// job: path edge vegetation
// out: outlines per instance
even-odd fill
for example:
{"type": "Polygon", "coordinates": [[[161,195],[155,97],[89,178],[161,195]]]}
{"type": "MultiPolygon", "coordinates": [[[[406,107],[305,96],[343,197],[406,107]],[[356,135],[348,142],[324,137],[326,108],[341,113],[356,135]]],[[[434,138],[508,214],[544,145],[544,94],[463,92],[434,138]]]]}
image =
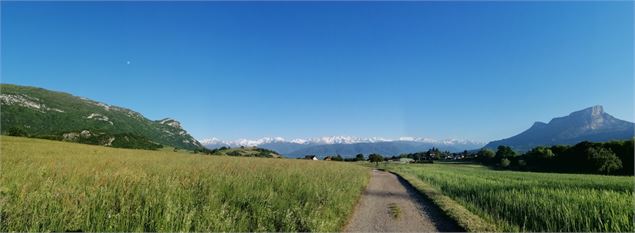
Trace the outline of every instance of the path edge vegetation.
{"type": "Polygon", "coordinates": [[[488,222],[479,216],[473,213],[463,206],[449,197],[443,194],[442,192],[431,185],[417,178],[416,176],[396,171],[388,170],[390,172],[402,178],[412,185],[417,190],[439,207],[446,215],[452,219],[467,232],[498,232],[502,230],[488,222]]]}
{"type": "Polygon", "coordinates": [[[369,184],[370,180],[372,177],[372,169],[369,169],[368,173],[367,174],[367,178],[365,181],[365,183],[358,194],[356,200],[352,206],[352,208],[348,214],[340,227],[339,232],[343,232],[348,226],[351,222],[353,218],[355,212],[359,208],[357,208],[360,203],[364,193],[366,189],[369,184]]]}

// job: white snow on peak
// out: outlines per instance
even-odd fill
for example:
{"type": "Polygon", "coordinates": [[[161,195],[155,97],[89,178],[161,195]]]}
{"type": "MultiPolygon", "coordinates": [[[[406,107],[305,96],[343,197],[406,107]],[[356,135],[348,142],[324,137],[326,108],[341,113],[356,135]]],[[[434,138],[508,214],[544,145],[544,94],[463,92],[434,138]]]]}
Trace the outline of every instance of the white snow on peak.
{"type": "Polygon", "coordinates": [[[233,145],[231,144],[242,146],[257,146],[263,144],[279,142],[287,142],[284,138],[280,137],[266,137],[259,139],[255,140],[243,139],[239,139],[235,141],[226,143],[226,144],[233,145]]]}
{"type": "Polygon", "coordinates": [[[309,143],[309,140],[305,139],[294,139],[288,142],[299,144],[304,144],[309,143]]]}
{"type": "Polygon", "coordinates": [[[227,141],[223,140],[213,137],[214,138],[209,138],[200,140],[198,141],[205,145],[216,145],[239,146],[257,146],[263,144],[277,142],[285,142],[284,138],[279,137],[271,138],[267,137],[259,139],[254,140],[244,139],[240,139],[231,141],[227,141]]]}
{"type": "Polygon", "coordinates": [[[199,140],[202,144],[221,144],[225,143],[221,140],[217,138],[213,137],[214,138],[210,138],[199,140]]]}
{"type": "Polygon", "coordinates": [[[318,144],[344,144],[365,143],[373,143],[378,142],[393,141],[391,140],[379,137],[362,138],[358,137],[344,136],[332,136],[330,137],[324,137],[309,139],[307,140],[310,142],[318,144]]]}
{"type": "Polygon", "coordinates": [[[401,137],[397,140],[404,141],[415,141],[415,138],[413,137],[401,137]]]}

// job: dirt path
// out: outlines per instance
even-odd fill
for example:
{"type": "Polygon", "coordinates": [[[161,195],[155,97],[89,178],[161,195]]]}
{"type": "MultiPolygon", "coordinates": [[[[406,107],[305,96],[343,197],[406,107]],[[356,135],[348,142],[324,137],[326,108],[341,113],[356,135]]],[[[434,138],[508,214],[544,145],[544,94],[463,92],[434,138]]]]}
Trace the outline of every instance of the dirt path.
{"type": "Polygon", "coordinates": [[[388,172],[374,170],[369,183],[361,198],[349,223],[345,226],[344,231],[349,232],[448,232],[464,231],[451,220],[446,217],[442,211],[428,200],[421,196],[409,183],[397,176],[388,172]]]}

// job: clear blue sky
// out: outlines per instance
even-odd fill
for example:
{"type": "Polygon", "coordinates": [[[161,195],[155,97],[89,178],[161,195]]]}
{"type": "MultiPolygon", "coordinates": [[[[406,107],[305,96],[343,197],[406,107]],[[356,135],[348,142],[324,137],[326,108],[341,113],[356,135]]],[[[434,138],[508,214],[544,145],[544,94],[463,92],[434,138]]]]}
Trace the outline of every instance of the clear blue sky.
{"type": "Polygon", "coordinates": [[[484,141],[509,137],[531,126],[534,121],[543,121],[597,104],[604,105],[607,112],[622,119],[633,120],[633,39],[633,2],[449,2],[413,2],[391,3],[369,2],[282,2],[256,3],[188,2],[99,2],[43,3],[2,1],[2,82],[35,86],[61,91],[136,110],[151,119],[176,117],[195,138],[217,137],[227,139],[281,136],[289,138],[340,135],[367,137],[425,136],[435,138],[457,138],[484,141]]]}

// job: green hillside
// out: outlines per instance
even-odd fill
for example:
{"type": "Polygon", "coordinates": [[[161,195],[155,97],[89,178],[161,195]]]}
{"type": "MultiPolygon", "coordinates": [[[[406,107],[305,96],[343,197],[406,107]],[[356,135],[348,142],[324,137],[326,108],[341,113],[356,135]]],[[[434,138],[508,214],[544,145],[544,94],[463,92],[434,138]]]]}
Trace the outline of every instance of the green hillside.
{"type": "Polygon", "coordinates": [[[116,147],[129,148],[155,149],[165,145],[187,150],[202,149],[202,145],[185,131],[176,120],[167,118],[155,121],[149,120],[139,113],[128,109],[99,102],[65,93],[52,91],[40,88],[22,86],[7,84],[0,84],[0,114],[2,129],[0,130],[3,135],[26,136],[116,147]]]}
{"type": "Polygon", "coordinates": [[[244,147],[234,148],[223,147],[211,150],[211,154],[214,155],[238,156],[243,157],[254,157],[275,158],[282,158],[282,156],[276,152],[271,150],[261,148],[253,147],[244,147]]]}

